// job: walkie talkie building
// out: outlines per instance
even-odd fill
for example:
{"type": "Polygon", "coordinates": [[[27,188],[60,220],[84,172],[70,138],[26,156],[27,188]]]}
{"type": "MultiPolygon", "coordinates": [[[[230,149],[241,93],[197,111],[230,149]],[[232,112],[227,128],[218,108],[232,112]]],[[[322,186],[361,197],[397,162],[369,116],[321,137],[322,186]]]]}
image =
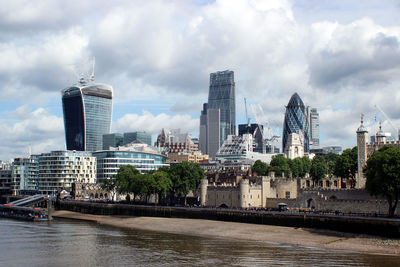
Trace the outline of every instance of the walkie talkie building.
{"type": "Polygon", "coordinates": [[[109,85],[94,82],[94,77],[88,83],[82,78],[78,84],[62,90],[62,100],[64,119],[64,123],[66,143],[67,150],[88,151],[95,151],[102,150],[102,135],[110,133],[112,114],[112,106],[113,88],[109,85]]]}
{"type": "Polygon", "coordinates": [[[291,133],[295,133],[300,135],[300,138],[304,146],[304,152],[309,152],[309,127],[306,108],[303,102],[297,93],[294,93],[291,98],[286,108],[285,117],[283,126],[282,143],[282,151],[285,151],[287,144],[288,138],[291,133]]]}

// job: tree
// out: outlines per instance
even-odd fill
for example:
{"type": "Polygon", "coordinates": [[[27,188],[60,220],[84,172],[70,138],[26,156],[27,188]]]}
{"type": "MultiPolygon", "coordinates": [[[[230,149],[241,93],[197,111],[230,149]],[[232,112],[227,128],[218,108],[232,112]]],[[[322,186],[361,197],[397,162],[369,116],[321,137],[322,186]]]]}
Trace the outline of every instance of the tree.
{"type": "Polygon", "coordinates": [[[185,204],[186,202],[186,197],[190,190],[195,191],[200,184],[201,179],[205,177],[204,171],[199,164],[190,162],[183,162],[171,166],[168,170],[168,175],[172,182],[172,189],[173,193],[177,194],[178,196],[185,197],[185,204]]]}
{"type": "Polygon", "coordinates": [[[325,177],[327,172],[327,165],[323,157],[319,155],[317,155],[313,158],[310,171],[310,175],[312,179],[316,182],[325,177]]]}
{"type": "Polygon", "coordinates": [[[343,179],[351,179],[352,186],[354,186],[355,180],[355,175],[357,171],[358,165],[358,154],[357,147],[353,147],[352,149],[348,149],[344,150],[342,154],[337,158],[334,169],[333,173],[338,177],[342,177],[342,182],[343,184],[343,179]]]}
{"type": "Polygon", "coordinates": [[[303,172],[303,162],[302,158],[296,158],[292,160],[289,160],[290,169],[292,173],[293,177],[298,178],[302,176],[303,172]]]}
{"type": "Polygon", "coordinates": [[[323,155],[323,157],[327,164],[327,174],[330,176],[328,177],[332,177],[334,174],[336,163],[339,157],[340,156],[334,153],[329,153],[325,155],[323,155]]]}
{"type": "Polygon", "coordinates": [[[130,165],[125,165],[127,166],[121,166],[116,176],[116,187],[119,193],[130,193],[132,188],[132,184],[134,181],[135,175],[139,175],[139,172],[135,167],[130,165]]]}
{"type": "Polygon", "coordinates": [[[393,216],[397,207],[400,193],[400,148],[385,146],[371,155],[367,161],[366,168],[363,170],[367,179],[366,186],[367,191],[372,195],[381,195],[387,198],[389,209],[389,216],[393,216]]]}
{"type": "Polygon", "coordinates": [[[283,172],[287,178],[288,177],[290,173],[290,171],[289,160],[283,156],[281,155],[276,155],[278,156],[273,156],[273,157],[270,163],[271,168],[272,172],[273,170],[277,176],[282,176],[283,172]]]}
{"type": "Polygon", "coordinates": [[[106,191],[110,193],[111,195],[111,199],[114,200],[116,186],[116,182],[115,178],[111,178],[103,180],[103,182],[101,186],[101,189],[106,191]]]}
{"type": "Polygon", "coordinates": [[[269,169],[267,163],[263,162],[260,160],[256,160],[252,167],[252,172],[256,172],[258,176],[264,176],[268,174],[269,169]]]}
{"type": "Polygon", "coordinates": [[[300,172],[300,177],[305,177],[307,173],[308,174],[309,174],[311,169],[311,165],[312,163],[310,159],[306,156],[305,156],[301,158],[302,162],[302,164],[303,168],[301,174],[300,172]]]}
{"type": "Polygon", "coordinates": [[[164,197],[165,198],[168,192],[171,190],[172,186],[172,182],[170,178],[168,177],[168,173],[164,171],[157,171],[152,174],[156,183],[156,192],[158,195],[158,199],[160,203],[164,197]]]}

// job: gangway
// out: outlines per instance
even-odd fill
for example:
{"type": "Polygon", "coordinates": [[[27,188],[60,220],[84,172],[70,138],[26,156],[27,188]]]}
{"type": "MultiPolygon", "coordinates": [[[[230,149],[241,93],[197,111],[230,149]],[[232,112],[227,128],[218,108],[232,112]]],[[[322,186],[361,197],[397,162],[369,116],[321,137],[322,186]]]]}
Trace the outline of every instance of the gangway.
{"type": "Polygon", "coordinates": [[[48,195],[44,195],[40,194],[41,195],[35,195],[8,203],[5,205],[12,206],[31,206],[47,200],[49,199],[48,195]]]}

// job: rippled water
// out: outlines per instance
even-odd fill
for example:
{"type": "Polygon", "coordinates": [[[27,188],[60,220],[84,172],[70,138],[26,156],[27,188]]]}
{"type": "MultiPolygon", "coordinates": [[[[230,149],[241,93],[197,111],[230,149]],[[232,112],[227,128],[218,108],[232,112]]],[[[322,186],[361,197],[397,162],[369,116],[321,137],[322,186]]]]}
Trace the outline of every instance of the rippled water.
{"type": "Polygon", "coordinates": [[[57,219],[51,223],[44,222],[38,223],[18,221],[0,218],[0,266],[145,266],[222,266],[226,265],[237,266],[264,266],[268,265],[299,266],[400,266],[400,257],[379,255],[369,255],[301,247],[272,245],[267,243],[206,238],[113,228],[82,221],[65,220],[57,219]]]}

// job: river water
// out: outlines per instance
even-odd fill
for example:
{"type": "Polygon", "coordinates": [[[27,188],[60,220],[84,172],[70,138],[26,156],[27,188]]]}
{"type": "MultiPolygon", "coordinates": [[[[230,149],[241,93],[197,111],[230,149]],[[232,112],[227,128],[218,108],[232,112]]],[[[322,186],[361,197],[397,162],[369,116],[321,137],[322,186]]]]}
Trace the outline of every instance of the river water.
{"type": "Polygon", "coordinates": [[[164,266],[272,266],[276,265],[287,266],[400,266],[400,256],[370,255],[312,248],[308,248],[271,244],[259,242],[239,241],[234,240],[205,238],[144,231],[129,230],[103,226],[91,222],[57,219],[52,222],[46,222],[34,223],[0,218],[0,266],[164,266]]]}

